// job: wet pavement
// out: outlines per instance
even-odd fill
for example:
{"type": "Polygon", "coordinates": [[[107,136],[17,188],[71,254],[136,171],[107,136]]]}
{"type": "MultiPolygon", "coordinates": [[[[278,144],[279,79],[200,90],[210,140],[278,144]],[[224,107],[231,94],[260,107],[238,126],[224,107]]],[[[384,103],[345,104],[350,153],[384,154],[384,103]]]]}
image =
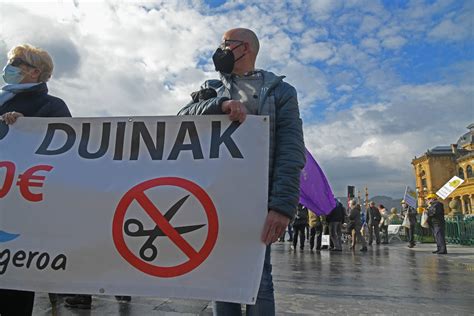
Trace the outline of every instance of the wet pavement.
{"type": "MultiPolygon", "coordinates": [[[[430,252],[435,248],[435,244],[422,244],[412,249],[407,248],[405,243],[372,246],[367,253],[352,252],[346,247],[343,252],[330,252],[326,250],[310,253],[309,249],[292,251],[288,242],[272,245],[272,257],[277,315],[365,315],[369,314],[386,315],[472,315],[474,311],[474,247],[448,245],[448,255],[435,255],[430,252]]],[[[92,311],[68,309],[60,302],[55,308],[51,307],[47,294],[39,293],[36,298],[33,315],[212,315],[212,305],[206,301],[166,299],[134,297],[130,303],[119,303],[112,297],[93,296],[92,311]]]]}

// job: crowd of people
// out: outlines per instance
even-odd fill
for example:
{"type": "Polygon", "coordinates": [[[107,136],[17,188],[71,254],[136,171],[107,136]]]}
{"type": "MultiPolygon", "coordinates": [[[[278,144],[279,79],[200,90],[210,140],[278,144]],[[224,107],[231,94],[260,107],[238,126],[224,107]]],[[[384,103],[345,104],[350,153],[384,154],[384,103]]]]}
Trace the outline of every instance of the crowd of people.
{"type": "MultiPolygon", "coordinates": [[[[300,251],[304,251],[305,245],[305,240],[309,241],[309,252],[319,251],[324,248],[330,251],[342,251],[343,242],[350,243],[349,250],[355,250],[357,243],[361,245],[360,251],[364,252],[368,250],[368,246],[375,244],[390,244],[388,227],[392,224],[403,226],[409,249],[415,247],[415,228],[417,221],[417,211],[402,200],[400,213],[396,208],[392,208],[389,213],[383,204],[377,205],[372,201],[368,203],[364,213],[359,203],[354,199],[349,201],[347,210],[337,199],[335,208],[327,215],[318,215],[299,203],[294,220],[289,224],[286,232],[278,240],[284,243],[286,234],[290,237],[286,240],[292,242],[291,249],[295,250],[299,247],[300,251]],[[322,246],[322,240],[326,234],[327,245],[322,246]]],[[[426,211],[427,223],[432,232],[438,248],[432,253],[441,254],[447,254],[444,227],[444,210],[443,205],[434,193],[427,196],[428,207],[426,211]]]]}

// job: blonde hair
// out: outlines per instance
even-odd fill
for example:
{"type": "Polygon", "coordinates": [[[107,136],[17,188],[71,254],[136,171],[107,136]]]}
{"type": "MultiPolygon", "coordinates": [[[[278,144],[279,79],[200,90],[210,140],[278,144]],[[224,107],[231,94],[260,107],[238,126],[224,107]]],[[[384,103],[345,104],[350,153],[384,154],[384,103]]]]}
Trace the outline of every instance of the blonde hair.
{"type": "Polygon", "coordinates": [[[36,67],[41,72],[38,79],[39,82],[47,82],[51,77],[54,68],[52,59],[50,55],[44,50],[40,48],[35,47],[29,44],[23,44],[12,48],[8,54],[8,59],[10,60],[15,58],[19,58],[32,65],[36,67]]]}

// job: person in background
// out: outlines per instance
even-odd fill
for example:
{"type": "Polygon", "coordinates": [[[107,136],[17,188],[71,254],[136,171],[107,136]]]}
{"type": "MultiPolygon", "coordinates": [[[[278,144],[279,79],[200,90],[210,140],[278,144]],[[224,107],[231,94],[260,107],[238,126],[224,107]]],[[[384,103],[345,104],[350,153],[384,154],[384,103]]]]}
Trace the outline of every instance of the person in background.
{"type": "Polygon", "coordinates": [[[337,251],[342,251],[342,224],[344,223],[345,211],[344,206],[336,199],[336,205],[334,209],[326,216],[326,220],[328,224],[329,228],[329,233],[333,246],[330,250],[337,251]]]}
{"type": "Polygon", "coordinates": [[[322,235],[322,226],[321,217],[315,214],[313,211],[309,210],[308,215],[309,224],[310,230],[310,240],[309,238],[310,245],[310,249],[311,253],[315,247],[315,238],[316,240],[316,251],[320,251],[321,249],[322,235]]]}
{"type": "MultiPolygon", "coordinates": [[[[361,222],[361,228],[360,232],[361,234],[365,239],[366,241],[368,238],[368,229],[367,218],[366,214],[367,214],[368,203],[367,202],[365,209],[365,210],[361,208],[360,214],[361,222]]],[[[360,204],[359,205],[360,207],[360,204]]],[[[349,208],[350,210],[350,207],[349,208]]]]}
{"type": "Polygon", "coordinates": [[[287,241],[292,242],[293,240],[293,227],[291,222],[287,227],[288,231],[289,239],[288,237],[287,241]]]}
{"type": "Polygon", "coordinates": [[[296,215],[293,224],[293,230],[294,232],[292,249],[296,249],[298,242],[298,237],[300,241],[300,250],[303,251],[306,237],[305,239],[305,230],[308,225],[308,216],[309,216],[307,208],[301,204],[298,205],[298,206],[296,215]]]}
{"type": "Polygon", "coordinates": [[[408,219],[410,228],[406,228],[406,236],[407,234],[409,244],[408,245],[409,248],[413,248],[416,244],[414,238],[415,231],[415,227],[417,220],[417,213],[415,209],[407,204],[403,199],[402,202],[402,212],[403,216],[407,215],[408,219]]]}
{"type": "MultiPolygon", "coordinates": [[[[70,117],[71,115],[66,103],[61,99],[49,94],[47,84],[52,75],[54,66],[53,61],[48,52],[40,48],[28,44],[24,44],[13,47],[8,53],[8,59],[7,63],[3,69],[3,79],[6,84],[0,89],[0,120],[7,124],[13,124],[21,117],[70,117]]],[[[34,297],[34,292],[0,289],[0,315],[4,316],[13,315],[31,315],[33,309],[34,297]]],[[[54,303],[56,298],[55,294],[50,294],[51,302],[54,303]]]]}
{"type": "Polygon", "coordinates": [[[432,253],[439,254],[447,254],[447,251],[445,237],[445,228],[444,207],[442,203],[438,201],[437,194],[431,193],[427,195],[428,209],[427,207],[428,223],[431,229],[437,245],[437,250],[432,253]]]}
{"type": "Polygon", "coordinates": [[[348,230],[352,235],[352,241],[351,250],[355,250],[356,242],[359,241],[362,245],[360,251],[364,252],[367,251],[367,244],[365,239],[360,232],[362,224],[361,219],[361,209],[356,200],[351,200],[349,203],[350,210],[349,211],[348,230]]]}
{"type": "Polygon", "coordinates": [[[380,244],[380,237],[379,226],[381,218],[381,215],[379,209],[375,206],[375,202],[371,201],[369,204],[369,208],[367,209],[367,213],[366,217],[369,231],[369,238],[368,245],[371,246],[373,241],[373,237],[375,233],[375,235],[376,245],[380,244]]]}
{"type": "Polygon", "coordinates": [[[389,218],[390,223],[396,223],[400,221],[401,220],[397,210],[397,208],[393,207],[392,209],[391,207],[389,218]]]}
{"type": "Polygon", "coordinates": [[[386,209],[381,203],[378,207],[378,208],[380,212],[381,218],[379,225],[380,230],[382,235],[382,244],[388,244],[389,242],[388,233],[389,217],[388,211],[386,209]]]}

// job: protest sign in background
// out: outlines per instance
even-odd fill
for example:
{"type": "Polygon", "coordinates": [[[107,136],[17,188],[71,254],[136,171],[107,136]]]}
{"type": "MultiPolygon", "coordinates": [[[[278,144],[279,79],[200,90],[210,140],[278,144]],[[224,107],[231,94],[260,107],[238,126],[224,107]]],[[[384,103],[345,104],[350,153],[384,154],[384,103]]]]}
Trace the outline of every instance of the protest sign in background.
{"type": "Polygon", "coordinates": [[[446,183],[436,192],[437,195],[443,199],[445,199],[458,187],[464,182],[464,179],[462,179],[456,176],[454,176],[446,183]]]}
{"type": "Polygon", "coordinates": [[[416,191],[412,190],[409,186],[406,186],[406,187],[403,199],[407,204],[413,208],[416,208],[417,202],[417,196],[416,191]]]}

